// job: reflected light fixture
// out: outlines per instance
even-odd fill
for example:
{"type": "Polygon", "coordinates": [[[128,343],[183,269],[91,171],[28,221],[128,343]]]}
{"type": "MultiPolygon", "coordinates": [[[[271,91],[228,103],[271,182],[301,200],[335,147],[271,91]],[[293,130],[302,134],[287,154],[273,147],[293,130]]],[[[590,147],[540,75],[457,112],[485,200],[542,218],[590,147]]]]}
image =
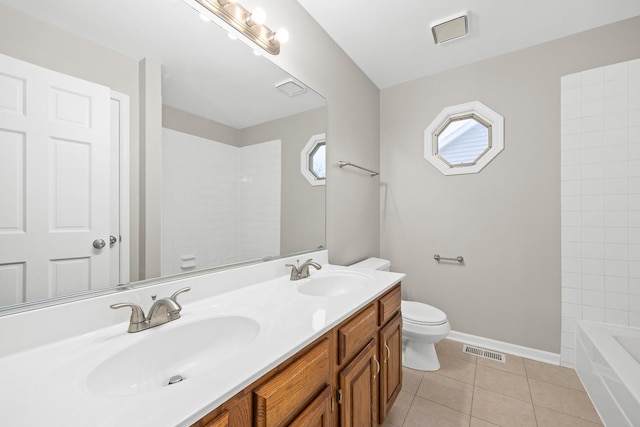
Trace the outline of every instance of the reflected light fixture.
{"type": "Polygon", "coordinates": [[[469,27],[468,12],[463,12],[459,14],[436,22],[431,24],[431,29],[435,44],[437,45],[466,36],[469,32],[469,27]]]}
{"type": "MultiPolygon", "coordinates": [[[[196,3],[212,13],[234,29],[241,33],[244,37],[269,53],[275,55],[279,54],[281,45],[289,39],[289,32],[285,29],[279,29],[276,33],[263,24],[266,20],[266,12],[261,8],[256,8],[250,12],[238,3],[237,0],[192,0],[196,3]]],[[[184,1],[191,4],[191,1],[184,1]]]]}

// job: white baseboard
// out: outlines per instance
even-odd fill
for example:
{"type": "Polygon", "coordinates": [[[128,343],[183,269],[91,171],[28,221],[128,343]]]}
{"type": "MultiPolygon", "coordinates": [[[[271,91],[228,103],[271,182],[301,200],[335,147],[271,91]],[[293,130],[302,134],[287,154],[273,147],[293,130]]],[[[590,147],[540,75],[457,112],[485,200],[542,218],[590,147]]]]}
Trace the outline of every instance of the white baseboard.
{"type": "Polygon", "coordinates": [[[456,331],[451,331],[447,337],[447,339],[488,349],[502,352],[521,357],[555,365],[560,365],[561,358],[559,354],[549,352],[495,340],[456,331]]]}

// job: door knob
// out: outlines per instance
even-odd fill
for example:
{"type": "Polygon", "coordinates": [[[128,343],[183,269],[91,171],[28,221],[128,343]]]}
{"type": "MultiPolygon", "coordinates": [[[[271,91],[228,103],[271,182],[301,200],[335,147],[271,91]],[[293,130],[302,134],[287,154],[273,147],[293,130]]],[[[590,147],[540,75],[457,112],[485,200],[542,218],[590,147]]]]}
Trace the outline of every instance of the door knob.
{"type": "Polygon", "coordinates": [[[111,245],[115,245],[113,244],[117,243],[117,238],[115,236],[111,235],[109,239],[110,246],[111,245]]]}
{"type": "Polygon", "coordinates": [[[102,239],[97,239],[93,241],[93,247],[97,249],[101,249],[105,247],[106,246],[106,242],[102,239]]]}

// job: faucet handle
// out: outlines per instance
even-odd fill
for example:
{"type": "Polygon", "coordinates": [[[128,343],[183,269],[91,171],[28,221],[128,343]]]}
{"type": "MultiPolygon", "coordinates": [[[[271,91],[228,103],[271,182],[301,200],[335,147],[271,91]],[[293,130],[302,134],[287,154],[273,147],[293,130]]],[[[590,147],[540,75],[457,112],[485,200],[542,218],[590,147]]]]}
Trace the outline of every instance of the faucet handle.
{"type": "Polygon", "coordinates": [[[191,287],[187,287],[180,289],[171,295],[170,298],[171,299],[175,301],[177,304],[177,296],[183,293],[187,292],[191,290],[191,287]]]}
{"type": "Polygon", "coordinates": [[[129,324],[128,332],[137,332],[141,330],[146,329],[145,325],[146,319],[144,312],[141,307],[135,304],[131,303],[118,303],[110,305],[110,309],[117,309],[127,307],[131,307],[132,311],[129,324]]]}

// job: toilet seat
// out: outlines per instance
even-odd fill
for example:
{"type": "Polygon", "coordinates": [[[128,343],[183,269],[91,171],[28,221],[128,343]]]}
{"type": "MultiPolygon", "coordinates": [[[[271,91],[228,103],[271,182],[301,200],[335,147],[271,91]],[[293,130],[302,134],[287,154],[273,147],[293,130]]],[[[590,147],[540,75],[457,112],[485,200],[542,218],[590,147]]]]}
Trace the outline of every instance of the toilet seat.
{"type": "Polygon", "coordinates": [[[410,323],[416,325],[432,326],[441,325],[447,322],[447,317],[444,312],[427,304],[411,301],[401,301],[402,318],[404,322],[410,323]]]}

